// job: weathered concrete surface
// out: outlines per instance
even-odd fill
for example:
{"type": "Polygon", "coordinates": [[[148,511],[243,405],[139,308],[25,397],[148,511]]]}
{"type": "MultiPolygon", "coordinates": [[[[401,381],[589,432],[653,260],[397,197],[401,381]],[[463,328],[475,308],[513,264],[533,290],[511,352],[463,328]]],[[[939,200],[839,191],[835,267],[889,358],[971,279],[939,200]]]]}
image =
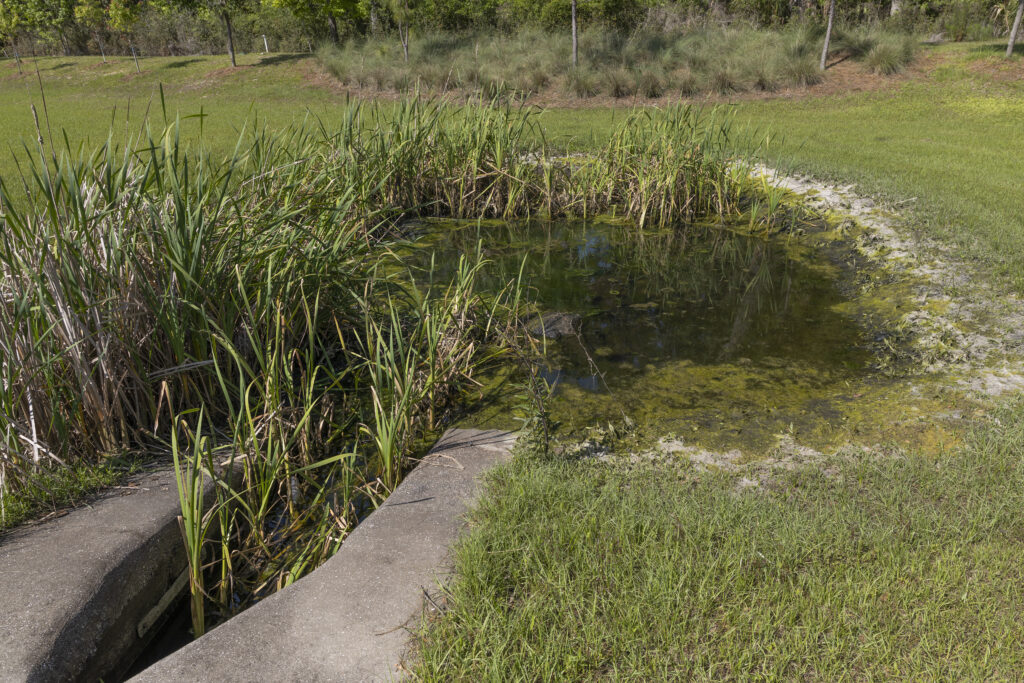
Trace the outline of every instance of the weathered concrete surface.
{"type": "Polygon", "coordinates": [[[263,601],[135,677],[137,682],[231,681],[385,681],[401,677],[397,667],[409,642],[406,627],[414,624],[424,602],[423,594],[449,571],[449,547],[462,528],[464,511],[479,491],[479,474],[507,458],[515,436],[500,431],[450,430],[378,510],[359,525],[334,557],[308,576],[263,601]]]}
{"type": "Polygon", "coordinates": [[[172,469],[166,469],[134,478],[129,485],[108,491],[102,499],[45,523],[19,529],[0,538],[0,681],[51,681],[92,680],[115,677],[125,655],[146,645],[135,630],[141,618],[155,605],[185,566],[184,548],[178,526],[179,502],[172,469]]]}

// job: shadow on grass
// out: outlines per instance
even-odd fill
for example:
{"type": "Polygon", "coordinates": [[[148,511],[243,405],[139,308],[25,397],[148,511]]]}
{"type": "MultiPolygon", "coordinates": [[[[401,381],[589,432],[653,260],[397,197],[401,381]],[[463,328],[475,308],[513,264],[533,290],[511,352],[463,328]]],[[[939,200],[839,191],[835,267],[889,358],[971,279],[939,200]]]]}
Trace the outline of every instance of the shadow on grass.
{"type": "MultiPolygon", "coordinates": [[[[972,46],[969,51],[973,54],[991,55],[993,54],[1004,55],[1008,45],[1004,42],[1002,43],[989,43],[972,46]]],[[[1014,46],[1014,56],[1024,55],[1024,45],[1020,39],[1014,46]]]]}
{"type": "Polygon", "coordinates": [[[197,58],[192,58],[190,59],[184,59],[171,62],[167,63],[164,67],[169,69],[182,68],[189,65],[195,63],[203,61],[197,58]]]}
{"type": "Polygon", "coordinates": [[[311,56],[309,53],[289,53],[263,57],[257,62],[255,66],[269,66],[297,61],[307,58],[311,56]]]}

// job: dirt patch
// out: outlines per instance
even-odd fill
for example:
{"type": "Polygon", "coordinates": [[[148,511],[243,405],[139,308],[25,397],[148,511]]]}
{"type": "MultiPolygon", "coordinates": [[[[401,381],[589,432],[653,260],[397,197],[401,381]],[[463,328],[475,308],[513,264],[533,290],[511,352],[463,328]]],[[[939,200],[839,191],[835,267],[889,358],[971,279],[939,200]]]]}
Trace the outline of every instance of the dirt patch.
{"type": "Polygon", "coordinates": [[[1018,82],[1024,79],[1024,60],[1013,59],[1009,60],[1001,55],[995,54],[979,58],[969,64],[967,68],[972,75],[989,79],[997,83],[1018,82]]]}

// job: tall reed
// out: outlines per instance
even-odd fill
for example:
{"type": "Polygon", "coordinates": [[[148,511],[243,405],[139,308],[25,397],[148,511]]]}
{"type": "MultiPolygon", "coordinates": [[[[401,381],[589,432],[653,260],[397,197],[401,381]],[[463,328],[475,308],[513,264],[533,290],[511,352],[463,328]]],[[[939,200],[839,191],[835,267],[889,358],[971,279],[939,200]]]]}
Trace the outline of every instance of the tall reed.
{"type": "Polygon", "coordinates": [[[612,210],[634,217],[636,224],[684,227],[696,216],[734,211],[745,185],[730,170],[728,124],[687,106],[634,115],[595,156],[553,154],[531,112],[494,104],[454,108],[415,99],[388,106],[350,105],[332,128],[318,120],[275,132],[254,124],[240,138],[235,153],[225,160],[180,143],[177,123],[120,144],[111,139],[91,155],[39,146],[23,164],[21,182],[0,178],[0,354],[0,502],[49,468],[72,462],[94,462],[125,451],[169,452],[179,472],[183,531],[190,559],[196,630],[297,578],[327,558],[360,517],[397,485],[418,447],[471,401],[482,368],[524,356],[517,348],[522,293],[515,280],[497,291],[483,291],[477,279],[486,262],[479,254],[460,263],[452,280],[412,273],[396,254],[409,233],[404,219],[414,216],[484,217],[581,216],[612,210]],[[198,492],[208,479],[217,495],[207,508],[198,492]]]}

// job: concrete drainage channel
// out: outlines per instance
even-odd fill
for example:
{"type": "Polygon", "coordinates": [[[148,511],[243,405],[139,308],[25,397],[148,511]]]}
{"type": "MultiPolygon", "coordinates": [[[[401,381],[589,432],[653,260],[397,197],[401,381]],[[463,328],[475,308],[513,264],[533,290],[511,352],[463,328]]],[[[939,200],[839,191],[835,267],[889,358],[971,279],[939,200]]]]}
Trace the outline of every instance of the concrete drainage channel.
{"type": "MultiPolygon", "coordinates": [[[[515,435],[503,431],[449,430],[382,506],[359,525],[345,541],[340,551],[317,570],[141,672],[136,681],[384,681],[398,678],[410,628],[420,613],[426,596],[448,572],[449,548],[461,529],[466,508],[479,492],[480,474],[509,458],[515,435]]],[[[112,495],[50,522],[13,532],[0,542],[0,681],[114,680],[122,678],[136,656],[145,648],[188,583],[181,576],[186,563],[176,519],[180,510],[172,471],[162,471],[142,476],[129,487],[131,495],[112,495]]]]}

